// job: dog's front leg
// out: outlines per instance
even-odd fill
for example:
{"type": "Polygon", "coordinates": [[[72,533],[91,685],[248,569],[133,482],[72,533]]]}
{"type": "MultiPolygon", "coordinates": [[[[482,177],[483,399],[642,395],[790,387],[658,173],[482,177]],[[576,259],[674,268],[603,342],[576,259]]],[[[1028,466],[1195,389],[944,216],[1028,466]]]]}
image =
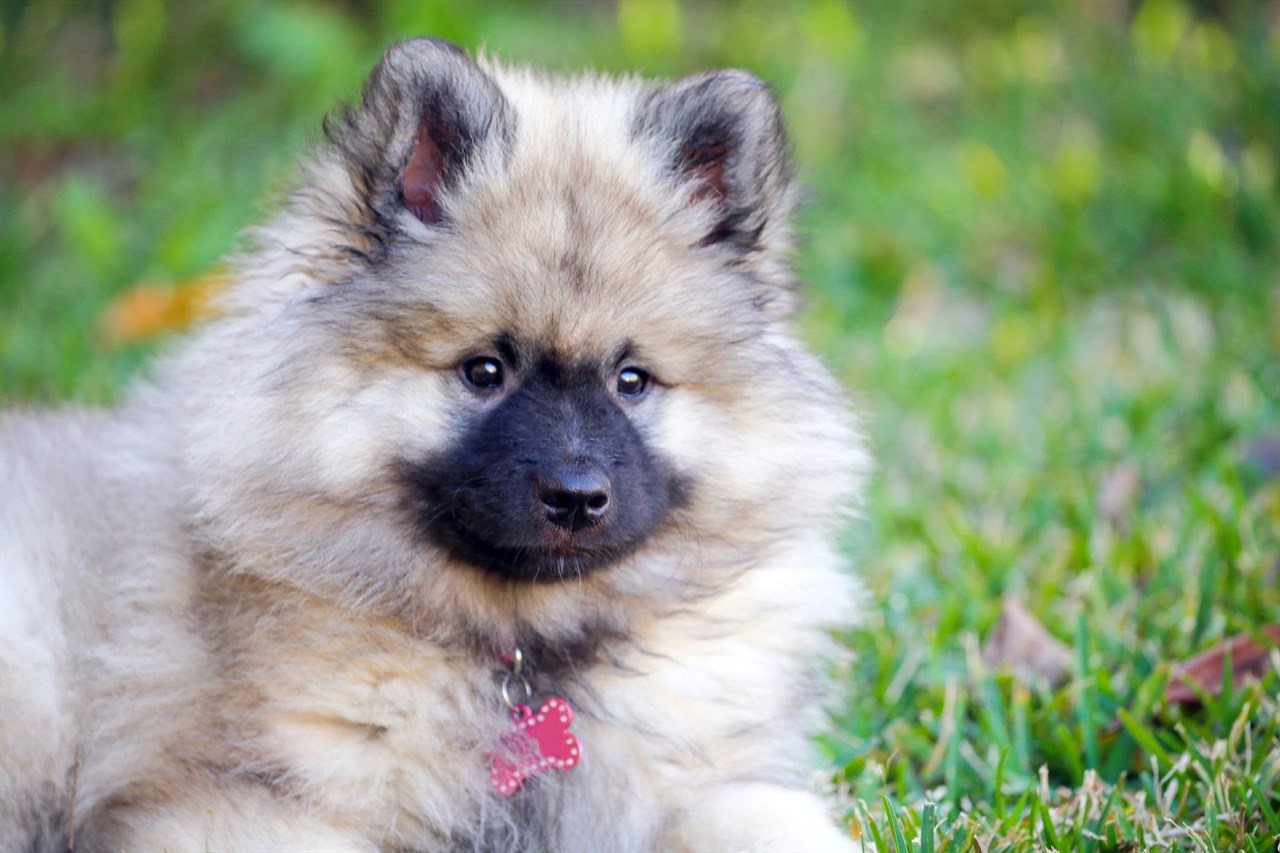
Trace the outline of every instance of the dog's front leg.
{"type": "Polygon", "coordinates": [[[687,803],[662,848],[694,851],[805,851],[811,853],[851,853],[859,848],[850,835],[837,828],[822,800],[810,792],[767,783],[743,782],[722,785],[687,803]]]}
{"type": "Polygon", "coordinates": [[[268,850],[275,851],[377,851],[377,846],[362,834],[327,821],[324,816],[296,802],[275,795],[258,785],[234,785],[191,789],[173,798],[121,804],[97,816],[88,825],[83,849],[121,850],[212,851],[268,850]]]}

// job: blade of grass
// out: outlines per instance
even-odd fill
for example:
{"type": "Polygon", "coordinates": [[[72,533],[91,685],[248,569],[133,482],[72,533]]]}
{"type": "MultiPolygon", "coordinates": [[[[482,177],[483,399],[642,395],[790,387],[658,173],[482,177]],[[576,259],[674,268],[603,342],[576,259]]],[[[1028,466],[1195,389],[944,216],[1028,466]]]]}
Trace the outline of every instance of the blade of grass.
{"type": "Polygon", "coordinates": [[[1008,747],[1002,747],[1000,751],[995,770],[993,784],[993,791],[991,797],[994,804],[994,813],[1001,816],[1004,812],[1005,799],[1003,790],[1004,778],[1004,770],[1009,751],[1008,747]]]}
{"type": "Polygon", "coordinates": [[[1072,845],[1071,849],[1078,851],[1084,849],[1084,830],[1090,814],[1092,803],[1091,799],[1085,797],[1083,808],[1079,815],[1072,818],[1073,829],[1072,838],[1072,845]]]}
{"type": "MultiPolygon", "coordinates": [[[[1027,788],[1017,802],[1013,811],[1002,817],[999,827],[1001,835],[1009,832],[1027,809],[1036,786],[1034,781],[1028,783],[1027,788]]],[[[1034,805],[1031,809],[1034,813],[1034,805]]]]}
{"type": "Polygon", "coordinates": [[[1125,709],[1121,709],[1117,712],[1123,726],[1145,750],[1159,761],[1160,765],[1168,768],[1173,766],[1174,762],[1152,731],[1125,709]]]}
{"type": "MultiPolygon", "coordinates": [[[[1206,555],[1199,574],[1197,589],[1198,598],[1195,621],[1190,640],[1190,645],[1195,648],[1200,645],[1212,617],[1212,607],[1218,587],[1220,560],[1214,555],[1206,555]]],[[[1197,495],[1192,498],[1202,507],[1207,507],[1205,500],[1197,495]]]]}
{"type": "MultiPolygon", "coordinates": [[[[1120,778],[1112,787],[1094,823],[1092,830],[1093,836],[1102,836],[1106,825],[1106,821],[1115,802],[1117,794],[1123,787],[1125,777],[1122,773],[1120,778]]],[[[1085,850],[1091,852],[1097,848],[1097,838],[1090,838],[1085,850]]]]}
{"type": "Polygon", "coordinates": [[[1096,698],[1094,694],[1093,680],[1089,673],[1089,635],[1084,616],[1082,613],[1077,619],[1076,642],[1076,661],[1079,690],[1077,709],[1077,717],[1084,745],[1086,769],[1097,769],[1099,765],[1099,757],[1095,718],[1096,698]]]}
{"type": "Polygon", "coordinates": [[[1081,780],[1085,769],[1081,754],[1083,751],[1078,741],[1075,737],[1075,733],[1064,721],[1056,724],[1052,729],[1052,734],[1056,742],[1057,750],[1055,757],[1068,766],[1070,770],[1071,778],[1077,781],[1081,780]]]}
{"type": "Polygon", "coordinates": [[[1040,799],[1037,794],[1034,805],[1036,812],[1039,816],[1042,828],[1042,834],[1046,844],[1051,848],[1060,849],[1060,843],[1052,819],[1049,806],[1040,799]]]}
{"type": "Polygon", "coordinates": [[[961,684],[957,690],[951,735],[947,747],[944,770],[944,779],[946,787],[947,803],[952,813],[958,808],[960,789],[959,779],[961,758],[961,747],[964,741],[964,725],[967,713],[968,693],[961,684]]]}
{"type": "Polygon", "coordinates": [[[870,814],[866,804],[864,800],[858,800],[858,805],[861,812],[864,832],[870,832],[874,842],[874,847],[878,851],[887,849],[882,836],[876,823],[870,814]]]}
{"type": "Polygon", "coordinates": [[[1257,803],[1259,810],[1263,815],[1272,833],[1280,835],[1280,818],[1270,804],[1269,799],[1252,776],[1246,776],[1245,780],[1257,803]]]}
{"type": "Polygon", "coordinates": [[[1222,666],[1220,688],[1220,693],[1214,706],[1217,715],[1220,719],[1229,720],[1235,716],[1233,709],[1234,699],[1234,670],[1231,644],[1227,643],[1223,648],[1222,666]]]}
{"type": "Polygon", "coordinates": [[[935,831],[936,805],[931,802],[926,802],[922,810],[920,831],[921,845],[921,853],[934,853],[935,847],[934,835],[935,831]]]}
{"type": "Polygon", "coordinates": [[[886,817],[889,823],[896,850],[900,853],[910,853],[910,849],[903,834],[895,806],[887,794],[882,796],[886,817]]]}

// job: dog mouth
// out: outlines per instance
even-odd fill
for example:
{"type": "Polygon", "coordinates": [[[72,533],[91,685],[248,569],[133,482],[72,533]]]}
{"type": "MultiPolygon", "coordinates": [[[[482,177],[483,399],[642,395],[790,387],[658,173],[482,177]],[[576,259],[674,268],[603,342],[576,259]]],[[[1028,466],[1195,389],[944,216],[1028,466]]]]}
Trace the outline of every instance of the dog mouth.
{"type": "Polygon", "coordinates": [[[538,583],[550,583],[581,578],[594,571],[608,567],[640,544],[601,541],[600,537],[556,533],[552,531],[533,537],[524,543],[498,542],[483,534],[450,525],[435,538],[454,556],[474,567],[508,579],[538,583]]]}
{"type": "Polygon", "coordinates": [[[510,581],[549,583],[579,579],[591,573],[607,569],[645,543],[665,513],[638,514],[616,495],[606,506],[590,506],[591,498],[574,502],[544,494],[538,498],[533,488],[502,490],[503,480],[474,478],[464,487],[435,483],[416,475],[409,477],[408,509],[411,524],[422,540],[467,567],[510,581]]]}
{"type": "Polygon", "coordinates": [[[474,478],[468,487],[444,487],[412,477],[410,506],[415,529],[423,539],[463,565],[507,581],[550,583],[578,580],[594,572],[610,569],[644,546],[662,527],[669,512],[683,506],[688,491],[684,483],[675,479],[665,480],[657,501],[627,500],[627,489],[616,489],[606,507],[590,506],[590,499],[579,501],[569,512],[562,501],[544,495],[532,501],[530,489],[514,489],[514,495],[492,489],[493,480],[474,478]],[[577,516],[586,511],[588,518],[577,516]]]}

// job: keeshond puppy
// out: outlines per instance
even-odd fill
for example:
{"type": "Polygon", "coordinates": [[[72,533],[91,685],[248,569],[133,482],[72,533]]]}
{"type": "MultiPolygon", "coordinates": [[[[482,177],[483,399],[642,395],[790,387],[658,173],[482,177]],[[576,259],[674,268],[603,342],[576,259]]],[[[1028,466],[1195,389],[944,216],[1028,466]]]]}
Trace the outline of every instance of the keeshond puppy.
{"type": "Polygon", "coordinates": [[[452,45],[423,38],[394,46],[374,70],[357,105],[335,119],[282,212],[253,234],[217,317],[177,348],[120,410],[4,414],[2,487],[0,848],[108,850],[845,850],[853,845],[805,782],[835,646],[830,631],[855,615],[856,591],[831,543],[863,473],[865,456],[839,386],[795,337],[790,218],[796,199],[780,110],[765,84],[744,71],[712,72],[665,84],[587,75],[563,80],[470,58],[452,45]]]}

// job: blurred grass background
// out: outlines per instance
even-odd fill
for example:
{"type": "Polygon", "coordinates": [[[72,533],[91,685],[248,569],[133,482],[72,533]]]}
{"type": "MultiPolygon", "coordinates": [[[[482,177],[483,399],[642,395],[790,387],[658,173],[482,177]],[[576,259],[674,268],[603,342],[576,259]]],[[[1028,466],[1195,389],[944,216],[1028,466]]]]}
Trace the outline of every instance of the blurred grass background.
{"type": "Polygon", "coordinates": [[[804,331],[862,401],[881,468],[848,547],[875,594],[867,625],[847,637],[858,655],[836,731],[823,744],[854,833],[877,836],[888,849],[1148,849],[1273,849],[1280,834],[1275,674],[1187,709],[1164,698],[1174,664],[1193,653],[1280,621],[1280,213],[1280,5],[1243,0],[794,2],[458,2],[25,2],[0,4],[0,394],[6,402],[112,401],[158,340],[116,339],[103,328],[113,299],[202,280],[294,176],[293,165],[336,100],[351,98],[389,40],[427,33],[553,70],[600,69],[669,76],[716,66],[745,66],[774,83],[789,118],[801,174],[811,189],[799,265],[812,290],[804,331]],[[1005,598],[1017,599],[1072,651],[1068,683],[1051,688],[984,664],[979,647],[998,622],[1005,598]]]}

